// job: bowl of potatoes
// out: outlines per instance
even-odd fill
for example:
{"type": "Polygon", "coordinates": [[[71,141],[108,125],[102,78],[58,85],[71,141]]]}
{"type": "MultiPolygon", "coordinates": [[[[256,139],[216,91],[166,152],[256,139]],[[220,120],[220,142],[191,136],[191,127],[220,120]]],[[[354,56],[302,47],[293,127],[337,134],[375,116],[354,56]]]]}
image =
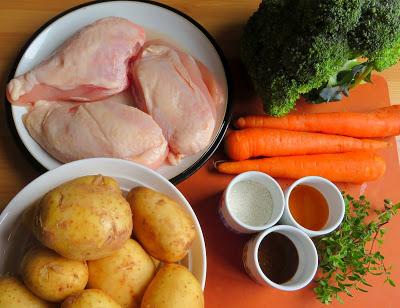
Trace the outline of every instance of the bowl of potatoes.
{"type": "Polygon", "coordinates": [[[199,223],[190,205],[181,193],[167,180],[150,169],[128,161],[108,158],[94,158],[70,163],[48,172],[37,178],[17,194],[5,208],[0,217],[0,307],[60,307],[64,308],[85,307],[191,308],[204,307],[203,291],[206,277],[206,254],[204,240],[199,223]]]}

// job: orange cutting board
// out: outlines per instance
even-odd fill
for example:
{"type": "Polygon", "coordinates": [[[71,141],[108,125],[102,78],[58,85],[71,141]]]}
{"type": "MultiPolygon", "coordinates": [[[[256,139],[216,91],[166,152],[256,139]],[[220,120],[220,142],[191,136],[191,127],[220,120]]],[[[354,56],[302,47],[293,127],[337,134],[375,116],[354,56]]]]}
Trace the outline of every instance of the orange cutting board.
{"type": "MultiPolygon", "coordinates": [[[[246,275],[241,260],[241,255],[243,246],[250,236],[234,234],[226,229],[221,222],[217,214],[218,201],[222,192],[234,176],[219,174],[213,169],[213,161],[224,158],[221,148],[216,153],[198,172],[182,183],[177,186],[192,205],[199,219],[204,235],[206,244],[208,265],[205,298],[207,308],[220,307],[239,308],[276,307],[326,307],[317,301],[312,290],[314,283],[302,290],[293,292],[286,292],[258,285],[246,275]]],[[[372,84],[364,84],[352,91],[350,97],[338,102],[318,105],[300,104],[296,107],[297,111],[306,112],[345,111],[367,111],[390,105],[388,90],[386,82],[382,77],[374,76],[372,84]]],[[[379,180],[361,185],[339,184],[340,188],[354,195],[365,194],[375,207],[381,207],[384,198],[389,198],[395,201],[400,201],[400,169],[395,138],[388,138],[390,147],[380,152],[387,162],[387,173],[379,180]]],[[[370,276],[368,280],[373,284],[368,293],[355,292],[353,299],[344,295],[345,305],[334,302],[330,307],[383,307],[387,308],[400,306],[400,290],[383,283],[382,277],[370,276]]],[[[386,257],[385,263],[394,265],[392,278],[400,285],[400,236],[400,214],[388,225],[382,250],[386,257]]],[[[239,115],[261,113],[262,103],[249,91],[244,90],[242,85],[238,84],[234,88],[239,92],[234,103],[234,119],[239,115]]],[[[278,180],[284,188],[291,182],[286,180],[278,180]]]]}

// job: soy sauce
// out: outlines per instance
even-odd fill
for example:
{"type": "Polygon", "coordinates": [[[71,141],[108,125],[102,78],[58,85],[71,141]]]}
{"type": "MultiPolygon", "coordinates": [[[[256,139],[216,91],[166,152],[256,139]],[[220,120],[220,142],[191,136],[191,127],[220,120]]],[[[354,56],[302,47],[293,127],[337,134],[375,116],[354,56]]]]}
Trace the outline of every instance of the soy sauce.
{"type": "Polygon", "coordinates": [[[297,250],[292,241],[286,236],[277,232],[271,232],[261,241],[258,252],[258,260],[262,271],[269,279],[278,284],[282,284],[290,280],[296,272],[299,264],[299,258],[297,250]]]}

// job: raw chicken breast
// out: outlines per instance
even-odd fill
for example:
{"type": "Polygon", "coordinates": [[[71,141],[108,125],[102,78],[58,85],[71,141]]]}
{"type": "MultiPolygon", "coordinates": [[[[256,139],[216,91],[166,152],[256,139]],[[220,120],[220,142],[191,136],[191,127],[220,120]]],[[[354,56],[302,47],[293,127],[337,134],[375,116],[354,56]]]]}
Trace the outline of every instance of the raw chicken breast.
{"type": "Polygon", "coordinates": [[[158,167],[166,158],[168,149],[167,143],[160,128],[149,115],[130,105],[132,98],[127,90],[103,101],[81,104],[40,101],[27,114],[24,119],[24,123],[30,134],[47,152],[61,162],[67,162],[80,159],[94,157],[112,157],[130,160],[154,168],[158,167]]]}
{"type": "Polygon", "coordinates": [[[133,83],[132,87],[133,93],[140,108],[149,113],[162,129],[170,149],[169,162],[175,164],[184,156],[195,154],[206,148],[210,143],[216,123],[217,107],[225,100],[222,91],[215,79],[205,66],[190,56],[169,45],[158,41],[146,43],[140,56],[131,66],[130,74],[133,83]]]}
{"type": "Polygon", "coordinates": [[[89,101],[102,99],[122,91],[128,86],[127,69],[130,59],[136,55],[145,41],[145,33],[143,29],[126,19],[115,17],[108,17],[99,20],[85,27],[68,40],[47,60],[43,62],[25,74],[11,80],[7,87],[7,98],[13,104],[25,104],[42,100],[89,101]]]}

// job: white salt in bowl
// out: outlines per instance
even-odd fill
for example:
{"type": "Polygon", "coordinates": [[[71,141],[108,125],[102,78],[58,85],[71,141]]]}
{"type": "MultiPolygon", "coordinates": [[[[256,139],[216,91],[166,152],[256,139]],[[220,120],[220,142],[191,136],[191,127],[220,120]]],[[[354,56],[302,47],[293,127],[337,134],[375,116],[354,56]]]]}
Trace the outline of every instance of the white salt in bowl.
{"type": "MultiPolygon", "coordinates": [[[[271,227],[277,223],[283,214],[285,201],[283,192],[279,184],[271,177],[265,173],[254,171],[249,171],[241,174],[235,177],[226,188],[220,200],[219,213],[222,221],[227,228],[236,233],[256,233],[262,231],[271,227]],[[254,215],[257,220],[260,218],[259,216],[264,214],[271,217],[265,217],[265,222],[261,224],[252,224],[245,222],[239,213],[233,210],[233,202],[238,201],[231,198],[237,195],[233,193],[233,189],[236,184],[245,181],[255,182],[262,185],[265,190],[270,194],[272,201],[272,208],[271,215],[267,215],[266,210],[260,212],[260,204],[254,205],[250,208],[242,209],[248,214],[254,215]]],[[[246,202],[246,199],[250,201],[247,205],[251,205],[250,200],[255,197],[248,193],[245,192],[238,197],[241,198],[240,202],[246,202]]]]}

